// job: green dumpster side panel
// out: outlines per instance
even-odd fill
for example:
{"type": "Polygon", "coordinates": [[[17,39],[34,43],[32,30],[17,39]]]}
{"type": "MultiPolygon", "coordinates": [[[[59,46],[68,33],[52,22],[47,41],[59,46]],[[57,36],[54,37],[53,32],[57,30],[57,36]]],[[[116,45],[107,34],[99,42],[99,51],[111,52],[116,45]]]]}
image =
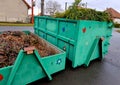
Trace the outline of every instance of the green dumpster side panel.
{"type": "Polygon", "coordinates": [[[3,76],[3,80],[1,82],[0,80],[0,85],[6,85],[7,82],[12,68],[12,66],[7,66],[9,67],[0,68],[0,74],[4,75],[3,76]]]}
{"type": "MultiPolygon", "coordinates": [[[[39,62],[33,54],[29,55],[24,54],[22,61],[21,61],[19,66],[18,67],[13,79],[14,80],[9,80],[13,82],[9,83],[8,80],[10,76],[10,74],[12,75],[14,74],[11,74],[11,71],[14,65],[12,66],[7,67],[0,69],[0,74],[2,74],[4,79],[1,82],[0,80],[0,85],[24,85],[37,80],[42,78],[46,77],[46,75],[42,68],[40,67],[42,67],[39,62]],[[7,84],[8,83],[10,84],[7,84]]],[[[42,59],[43,64],[49,74],[52,74],[64,69],[65,69],[65,54],[63,53],[59,54],[56,55],[43,58],[42,59]]],[[[18,62],[17,60],[16,62],[18,62]]]]}
{"type": "MultiPolygon", "coordinates": [[[[67,58],[71,61],[72,61],[72,66],[75,67],[80,66],[84,64],[84,65],[88,66],[90,62],[91,61],[95,59],[99,58],[103,59],[105,55],[106,53],[107,55],[109,44],[110,46],[110,41],[112,30],[112,23],[104,22],[95,21],[85,20],[73,20],[57,18],[46,17],[44,16],[42,17],[38,16],[33,17],[35,18],[34,32],[38,35],[45,39],[51,43],[57,46],[65,51],[66,51],[67,58]],[[45,25],[44,27],[45,31],[39,26],[40,25],[35,23],[38,21],[39,21],[39,19],[46,20],[45,25]],[[43,37],[41,35],[43,32],[45,37],[43,37]],[[102,42],[102,38],[104,39],[102,42]]],[[[42,21],[38,23],[43,23],[43,21],[42,21]]]]}
{"type": "MultiPolygon", "coordinates": [[[[51,32],[56,33],[57,33],[57,28],[56,30],[57,24],[56,20],[47,20],[47,22],[46,29],[51,32]],[[52,30],[51,28],[52,26],[52,30]]],[[[45,26],[45,25],[44,24],[44,26],[45,26]]]]}
{"type": "Polygon", "coordinates": [[[76,49],[75,58],[74,62],[73,67],[76,67],[80,65],[85,64],[85,62],[89,55],[89,51],[90,53],[92,49],[93,49],[95,50],[94,55],[91,56],[90,60],[92,60],[96,59],[100,57],[99,54],[99,46],[95,47],[97,48],[93,48],[95,44],[99,45],[97,44],[99,43],[94,43],[95,39],[97,39],[97,38],[105,35],[104,31],[105,29],[106,23],[93,21],[89,22],[91,21],[80,21],[80,28],[78,38],[76,49]],[[84,34],[83,29],[86,29],[86,31],[84,34]],[[87,26],[86,24],[87,22],[87,26]]]}
{"type": "Polygon", "coordinates": [[[47,42],[48,41],[52,43],[52,44],[56,45],[56,38],[55,37],[48,34],[49,35],[46,35],[47,42]]]}
{"type": "MultiPolygon", "coordinates": [[[[18,81],[19,81],[19,85],[25,84],[26,82],[26,84],[42,78],[45,77],[46,77],[46,76],[43,70],[40,65],[38,60],[32,55],[31,55],[26,56],[25,54],[25,57],[20,65],[20,66],[17,72],[13,81],[12,85],[16,85],[16,84],[18,85],[18,81]],[[24,77],[24,81],[23,79],[24,77]],[[32,62],[34,63],[31,63],[32,62]]],[[[62,57],[64,56],[58,55],[57,56],[47,57],[49,58],[42,59],[42,61],[45,67],[48,67],[45,69],[49,72],[48,73],[52,74],[57,72],[62,69],[64,69],[64,64],[65,61],[62,57]],[[62,60],[60,61],[64,63],[60,63],[62,65],[57,64],[57,62],[60,58],[62,60]]]]}
{"type": "Polygon", "coordinates": [[[41,22],[41,23],[38,23],[40,28],[39,29],[42,29],[45,30],[44,26],[45,26],[45,22],[47,22],[44,19],[39,19],[39,22],[41,22]],[[42,21],[42,22],[41,22],[42,21]]]}
{"type": "Polygon", "coordinates": [[[66,37],[70,39],[75,40],[75,36],[74,36],[76,32],[74,31],[78,30],[73,28],[76,28],[77,24],[77,22],[72,22],[68,23],[64,21],[60,21],[62,22],[59,22],[59,33],[58,34],[62,36],[66,37]]]}
{"type": "Polygon", "coordinates": [[[59,52],[60,53],[58,53],[54,55],[43,57],[42,58],[36,50],[35,49],[33,54],[27,54],[22,50],[20,50],[20,51],[14,64],[14,65],[6,67],[0,68],[0,73],[3,77],[3,80],[0,80],[0,85],[24,85],[32,82],[45,77],[48,77],[50,81],[52,79],[51,76],[52,74],[60,71],[65,69],[66,53],[58,48],[47,42],[47,45],[48,43],[50,47],[51,46],[59,52]]]}

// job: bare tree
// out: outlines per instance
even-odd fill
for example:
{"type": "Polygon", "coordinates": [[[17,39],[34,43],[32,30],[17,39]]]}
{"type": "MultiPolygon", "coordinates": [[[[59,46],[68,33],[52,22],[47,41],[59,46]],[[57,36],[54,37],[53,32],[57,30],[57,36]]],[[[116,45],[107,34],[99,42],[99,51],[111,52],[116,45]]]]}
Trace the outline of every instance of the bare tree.
{"type": "Polygon", "coordinates": [[[49,0],[46,4],[46,13],[51,14],[49,15],[53,15],[57,12],[63,11],[62,10],[61,6],[57,1],[53,1],[49,0]]]}

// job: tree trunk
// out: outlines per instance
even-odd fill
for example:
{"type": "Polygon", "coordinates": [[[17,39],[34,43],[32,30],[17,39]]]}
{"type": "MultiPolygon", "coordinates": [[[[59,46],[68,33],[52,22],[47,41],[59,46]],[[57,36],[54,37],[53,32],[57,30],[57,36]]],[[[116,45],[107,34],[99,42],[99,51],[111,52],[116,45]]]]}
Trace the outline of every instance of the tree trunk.
{"type": "Polygon", "coordinates": [[[41,16],[45,15],[44,14],[44,0],[41,0],[41,16]]]}

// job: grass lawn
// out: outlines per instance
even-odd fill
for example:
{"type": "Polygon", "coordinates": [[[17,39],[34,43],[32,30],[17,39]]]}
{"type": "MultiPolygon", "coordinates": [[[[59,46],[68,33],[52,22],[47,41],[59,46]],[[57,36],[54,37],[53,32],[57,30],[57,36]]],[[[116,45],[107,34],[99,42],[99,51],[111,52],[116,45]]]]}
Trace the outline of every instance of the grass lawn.
{"type": "Polygon", "coordinates": [[[0,26],[33,26],[33,24],[29,23],[14,23],[10,22],[12,23],[8,22],[0,22],[0,26]]]}

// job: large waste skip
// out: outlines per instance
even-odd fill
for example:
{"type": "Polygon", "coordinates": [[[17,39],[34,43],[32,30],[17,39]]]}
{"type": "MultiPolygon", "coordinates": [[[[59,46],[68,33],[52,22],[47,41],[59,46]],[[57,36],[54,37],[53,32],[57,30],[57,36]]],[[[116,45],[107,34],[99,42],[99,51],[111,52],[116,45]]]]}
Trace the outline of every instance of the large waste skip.
{"type": "Polygon", "coordinates": [[[48,80],[52,80],[51,74],[55,73],[64,69],[65,67],[65,62],[66,56],[65,52],[64,52],[58,48],[54,46],[47,42],[48,41],[43,40],[43,42],[47,43],[46,45],[50,46],[55,49],[58,53],[57,54],[43,57],[41,57],[36,49],[30,48],[32,49],[28,48],[24,49],[25,50],[20,50],[19,54],[18,55],[16,60],[15,61],[14,65],[6,67],[0,68],[0,85],[24,85],[32,82],[42,78],[47,77],[50,79],[48,80]],[[31,52],[32,50],[33,52],[33,53],[31,52]]]}
{"type": "Polygon", "coordinates": [[[112,30],[113,23],[112,25],[112,23],[96,21],[82,20],[72,20],[59,18],[55,18],[43,16],[35,16],[34,18],[35,22],[34,27],[35,34],[36,34],[45,39],[51,43],[57,46],[67,52],[67,57],[71,62],[72,60],[72,66],[75,67],[82,65],[84,65],[88,66],[91,60],[93,60],[99,58],[104,58],[104,56],[108,51],[109,41],[111,36],[112,30]]]}

